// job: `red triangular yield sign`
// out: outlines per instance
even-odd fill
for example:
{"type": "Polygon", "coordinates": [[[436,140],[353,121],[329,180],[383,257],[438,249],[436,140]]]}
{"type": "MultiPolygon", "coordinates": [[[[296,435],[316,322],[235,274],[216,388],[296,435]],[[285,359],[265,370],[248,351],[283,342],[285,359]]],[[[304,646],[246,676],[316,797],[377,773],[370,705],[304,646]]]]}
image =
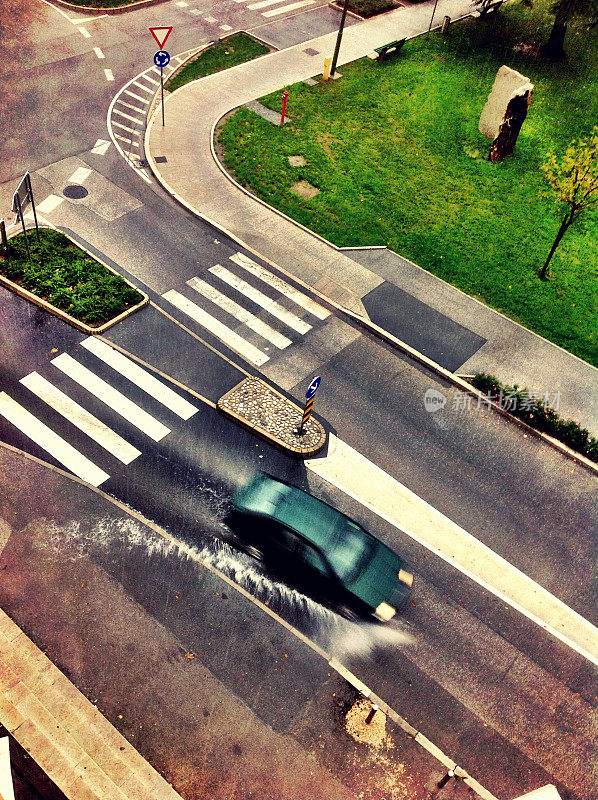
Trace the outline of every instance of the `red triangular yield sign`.
{"type": "Polygon", "coordinates": [[[153,27],[149,28],[160,49],[163,49],[165,43],[172,30],[172,26],[168,27],[164,26],[165,27],[153,27]]]}

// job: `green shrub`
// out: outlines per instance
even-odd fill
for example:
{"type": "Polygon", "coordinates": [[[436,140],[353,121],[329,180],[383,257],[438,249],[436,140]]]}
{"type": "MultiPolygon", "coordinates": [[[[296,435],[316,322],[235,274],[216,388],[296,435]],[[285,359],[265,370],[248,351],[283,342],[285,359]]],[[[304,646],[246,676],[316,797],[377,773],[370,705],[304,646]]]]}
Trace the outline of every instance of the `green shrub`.
{"type": "MultiPolygon", "coordinates": [[[[395,4],[390,0],[349,0],[348,8],[352,11],[363,17],[370,17],[376,14],[382,13],[395,7],[395,4]]],[[[342,0],[335,0],[340,5],[342,5],[342,0]]]]}
{"type": "Polygon", "coordinates": [[[544,400],[536,398],[526,389],[521,389],[515,384],[511,386],[504,385],[494,376],[484,373],[477,373],[470,382],[493,402],[536,429],[553,437],[592,460],[598,463],[598,439],[591,437],[587,429],[581,427],[578,423],[571,419],[565,420],[544,400]]]}
{"type": "Polygon", "coordinates": [[[57,231],[40,228],[40,242],[32,231],[28,236],[31,258],[27,257],[26,245],[22,234],[10,239],[8,257],[0,261],[0,273],[42,299],[78,320],[90,325],[100,325],[141,301],[142,295],[126,283],[122,277],[109,270],[77,247],[65,236],[57,231]]]}

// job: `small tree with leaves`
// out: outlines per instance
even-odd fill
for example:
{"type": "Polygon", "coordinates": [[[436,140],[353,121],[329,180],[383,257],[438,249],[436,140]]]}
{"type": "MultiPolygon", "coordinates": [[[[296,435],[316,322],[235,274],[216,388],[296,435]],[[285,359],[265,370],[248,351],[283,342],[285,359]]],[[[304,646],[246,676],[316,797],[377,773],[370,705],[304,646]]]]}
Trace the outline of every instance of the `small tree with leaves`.
{"type": "Polygon", "coordinates": [[[539,273],[540,279],[546,279],[549,264],[562,238],[567,230],[582,214],[596,208],[598,201],[598,126],[595,126],[590,135],[570,144],[561,158],[557,158],[553,151],[549,152],[542,169],[556,196],[555,201],[560,208],[563,203],[567,210],[545,263],[539,273]]]}

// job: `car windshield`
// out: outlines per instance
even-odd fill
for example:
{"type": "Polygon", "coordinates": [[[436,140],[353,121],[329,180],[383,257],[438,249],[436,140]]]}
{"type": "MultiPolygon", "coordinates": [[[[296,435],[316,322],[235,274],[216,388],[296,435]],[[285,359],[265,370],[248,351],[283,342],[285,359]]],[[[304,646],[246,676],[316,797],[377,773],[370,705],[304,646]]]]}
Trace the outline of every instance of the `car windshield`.
{"type": "Polygon", "coordinates": [[[338,578],[345,584],[352,582],[355,578],[369,550],[368,540],[359,526],[347,519],[341,519],[326,549],[327,558],[338,578]]]}

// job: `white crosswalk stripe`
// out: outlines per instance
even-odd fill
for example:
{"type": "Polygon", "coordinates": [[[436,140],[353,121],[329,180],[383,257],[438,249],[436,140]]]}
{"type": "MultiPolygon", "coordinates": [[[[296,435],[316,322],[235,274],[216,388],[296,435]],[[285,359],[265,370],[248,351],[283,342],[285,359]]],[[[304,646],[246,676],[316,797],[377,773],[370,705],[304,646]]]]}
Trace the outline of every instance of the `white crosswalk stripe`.
{"type": "Polygon", "coordinates": [[[204,310],[180,293],[173,289],[164,293],[162,297],[210,332],[226,345],[256,366],[260,366],[269,360],[268,356],[204,310]]]}
{"type": "Polygon", "coordinates": [[[230,260],[238,265],[275,289],[301,307],[311,313],[319,319],[323,320],[330,316],[330,312],[305,294],[296,289],[279,277],[266,269],[242,253],[238,253],[230,256],[230,260]]]}
{"type": "MultiPolygon", "coordinates": [[[[155,90],[146,86],[142,84],[138,81],[134,81],[132,85],[134,85],[138,88],[148,93],[153,95],[155,92],[155,90]]],[[[145,76],[140,76],[143,77],[145,76]]]]}
{"type": "Polygon", "coordinates": [[[105,342],[92,336],[82,342],[83,347],[114,369],[182,419],[187,420],[199,410],[193,405],[129,358],[111,347],[105,342]]]}
{"type": "Polygon", "coordinates": [[[259,2],[252,3],[246,6],[250,10],[258,10],[270,6],[280,4],[283,0],[259,0],[259,2]]]}
{"type": "Polygon", "coordinates": [[[130,114],[120,110],[114,107],[113,113],[123,117],[134,123],[138,125],[142,120],[142,118],[138,117],[131,116],[130,114]]]}
{"type": "Polygon", "coordinates": [[[90,370],[66,353],[62,353],[59,357],[52,359],[51,363],[106,405],[122,416],[130,423],[155,441],[159,441],[170,432],[168,428],[120,392],[90,370]]]}
{"type": "Polygon", "coordinates": [[[98,419],[38,373],[33,372],[20,380],[22,384],[52,408],[64,417],[93,440],[125,464],[129,464],[140,455],[141,451],[134,447],[114,431],[98,419]]]}
{"type": "Polygon", "coordinates": [[[315,0],[301,0],[300,2],[296,2],[276,9],[272,9],[261,14],[265,17],[271,17],[287,12],[293,11],[298,9],[315,3],[315,0]]]}
{"type": "Polygon", "coordinates": [[[215,265],[209,269],[210,272],[248,298],[253,302],[264,309],[270,314],[278,319],[289,327],[304,336],[313,327],[285,308],[279,303],[261,292],[233,273],[221,265],[215,265]]]}
{"type": "MultiPolygon", "coordinates": [[[[123,106],[128,108],[136,113],[142,117],[145,117],[146,113],[146,109],[141,108],[126,101],[122,99],[119,99],[119,103],[123,106]]],[[[140,101],[146,103],[149,101],[140,101]]]]}
{"type": "Polygon", "coordinates": [[[103,483],[110,476],[28,411],[5,392],[0,392],[0,414],[65,467],[83,480],[96,487],[103,483]]]}
{"type": "Polygon", "coordinates": [[[146,106],[149,102],[149,98],[143,98],[139,95],[126,89],[125,88],[124,93],[132,97],[140,102],[146,106]]]}
{"type": "Polygon", "coordinates": [[[228,313],[280,349],[284,349],[293,343],[292,341],[228,297],[198,277],[195,277],[186,282],[189,286],[206,298],[223,309],[228,313]]]}

